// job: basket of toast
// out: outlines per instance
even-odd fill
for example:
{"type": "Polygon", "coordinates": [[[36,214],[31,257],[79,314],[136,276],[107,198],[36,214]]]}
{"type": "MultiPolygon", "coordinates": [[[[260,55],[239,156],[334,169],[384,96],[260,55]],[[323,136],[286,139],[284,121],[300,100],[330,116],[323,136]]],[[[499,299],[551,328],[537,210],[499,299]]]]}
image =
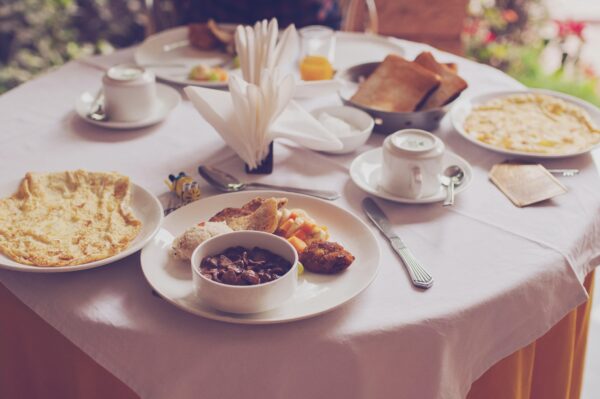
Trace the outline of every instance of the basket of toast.
{"type": "Polygon", "coordinates": [[[398,55],[390,54],[381,62],[373,62],[356,65],[340,72],[339,78],[347,83],[339,93],[344,104],[354,106],[367,112],[375,119],[375,130],[381,133],[389,134],[401,129],[416,128],[432,131],[438,128],[440,122],[455,101],[467,87],[467,82],[458,75],[456,64],[438,62],[430,52],[422,52],[411,62],[398,55]]]}

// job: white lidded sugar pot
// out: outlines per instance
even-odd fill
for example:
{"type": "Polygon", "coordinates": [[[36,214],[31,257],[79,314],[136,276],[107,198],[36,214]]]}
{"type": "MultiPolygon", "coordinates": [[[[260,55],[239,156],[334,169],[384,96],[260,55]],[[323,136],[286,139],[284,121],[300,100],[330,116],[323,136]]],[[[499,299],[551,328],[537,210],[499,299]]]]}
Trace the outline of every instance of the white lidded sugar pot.
{"type": "Polygon", "coordinates": [[[390,193],[405,198],[417,199],[435,195],[440,189],[440,176],[442,172],[442,160],[445,149],[444,143],[437,137],[427,131],[416,129],[405,129],[393,133],[384,140],[383,147],[383,162],[380,183],[381,188],[390,193]]]}
{"type": "Polygon", "coordinates": [[[111,120],[122,122],[134,122],[142,120],[152,115],[155,109],[157,101],[156,81],[155,76],[152,72],[140,66],[133,64],[120,64],[112,67],[107,71],[102,80],[105,100],[106,113],[111,120]]]}

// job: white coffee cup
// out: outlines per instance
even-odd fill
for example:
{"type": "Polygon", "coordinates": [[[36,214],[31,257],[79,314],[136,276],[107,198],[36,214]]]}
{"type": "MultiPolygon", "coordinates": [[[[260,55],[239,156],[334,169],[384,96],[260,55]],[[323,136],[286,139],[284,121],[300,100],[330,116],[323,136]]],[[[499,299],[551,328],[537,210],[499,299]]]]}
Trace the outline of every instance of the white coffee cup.
{"type": "Polygon", "coordinates": [[[383,142],[383,160],[381,176],[379,184],[381,188],[390,193],[404,198],[417,199],[434,195],[440,190],[440,176],[442,172],[442,161],[445,145],[440,139],[427,131],[416,129],[405,129],[391,134],[383,142]]]}
{"type": "Polygon", "coordinates": [[[122,122],[133,122],[142,120],[151,116],[155,109],[157,102],[156,80],[154,74],[150,71],[142,67],[131,64],[122,64],[111,67],[107,72],[102,79],[105,102],[105,109],[108,116],[111,120],[122,122]]]}

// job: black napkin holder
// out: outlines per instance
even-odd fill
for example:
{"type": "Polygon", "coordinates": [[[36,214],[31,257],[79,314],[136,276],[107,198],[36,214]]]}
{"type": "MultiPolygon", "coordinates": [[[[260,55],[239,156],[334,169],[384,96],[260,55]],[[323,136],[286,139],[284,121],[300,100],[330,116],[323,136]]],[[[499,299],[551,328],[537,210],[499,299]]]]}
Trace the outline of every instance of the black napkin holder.
{"type": "Polygon", "coordinates": [[[246,173],[251,174],[271,174],[273,170],[273,141],[269,145],[269,150],[267,155],[256,168],[252,169],[245,163],[245,169],[246,173]]]}

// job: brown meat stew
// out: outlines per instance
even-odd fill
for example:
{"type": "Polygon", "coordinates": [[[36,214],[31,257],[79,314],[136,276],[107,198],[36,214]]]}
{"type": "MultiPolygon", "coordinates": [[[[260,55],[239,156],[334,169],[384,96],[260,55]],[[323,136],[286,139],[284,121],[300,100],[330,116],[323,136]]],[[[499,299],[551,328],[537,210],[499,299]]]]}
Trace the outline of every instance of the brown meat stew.
{"type": "Polygon", "coordinates": [[[292,264],[282,257],[267,250],[257,247],[250,249],[239,246],[235,247],[231,247],[219,254],[204,257],[201,262],[200,267],[201,274],[207,278],[220,283],[231,285],[253,285],[270,282],[277,279],[285,274],[292,268],[292,264]]]}

